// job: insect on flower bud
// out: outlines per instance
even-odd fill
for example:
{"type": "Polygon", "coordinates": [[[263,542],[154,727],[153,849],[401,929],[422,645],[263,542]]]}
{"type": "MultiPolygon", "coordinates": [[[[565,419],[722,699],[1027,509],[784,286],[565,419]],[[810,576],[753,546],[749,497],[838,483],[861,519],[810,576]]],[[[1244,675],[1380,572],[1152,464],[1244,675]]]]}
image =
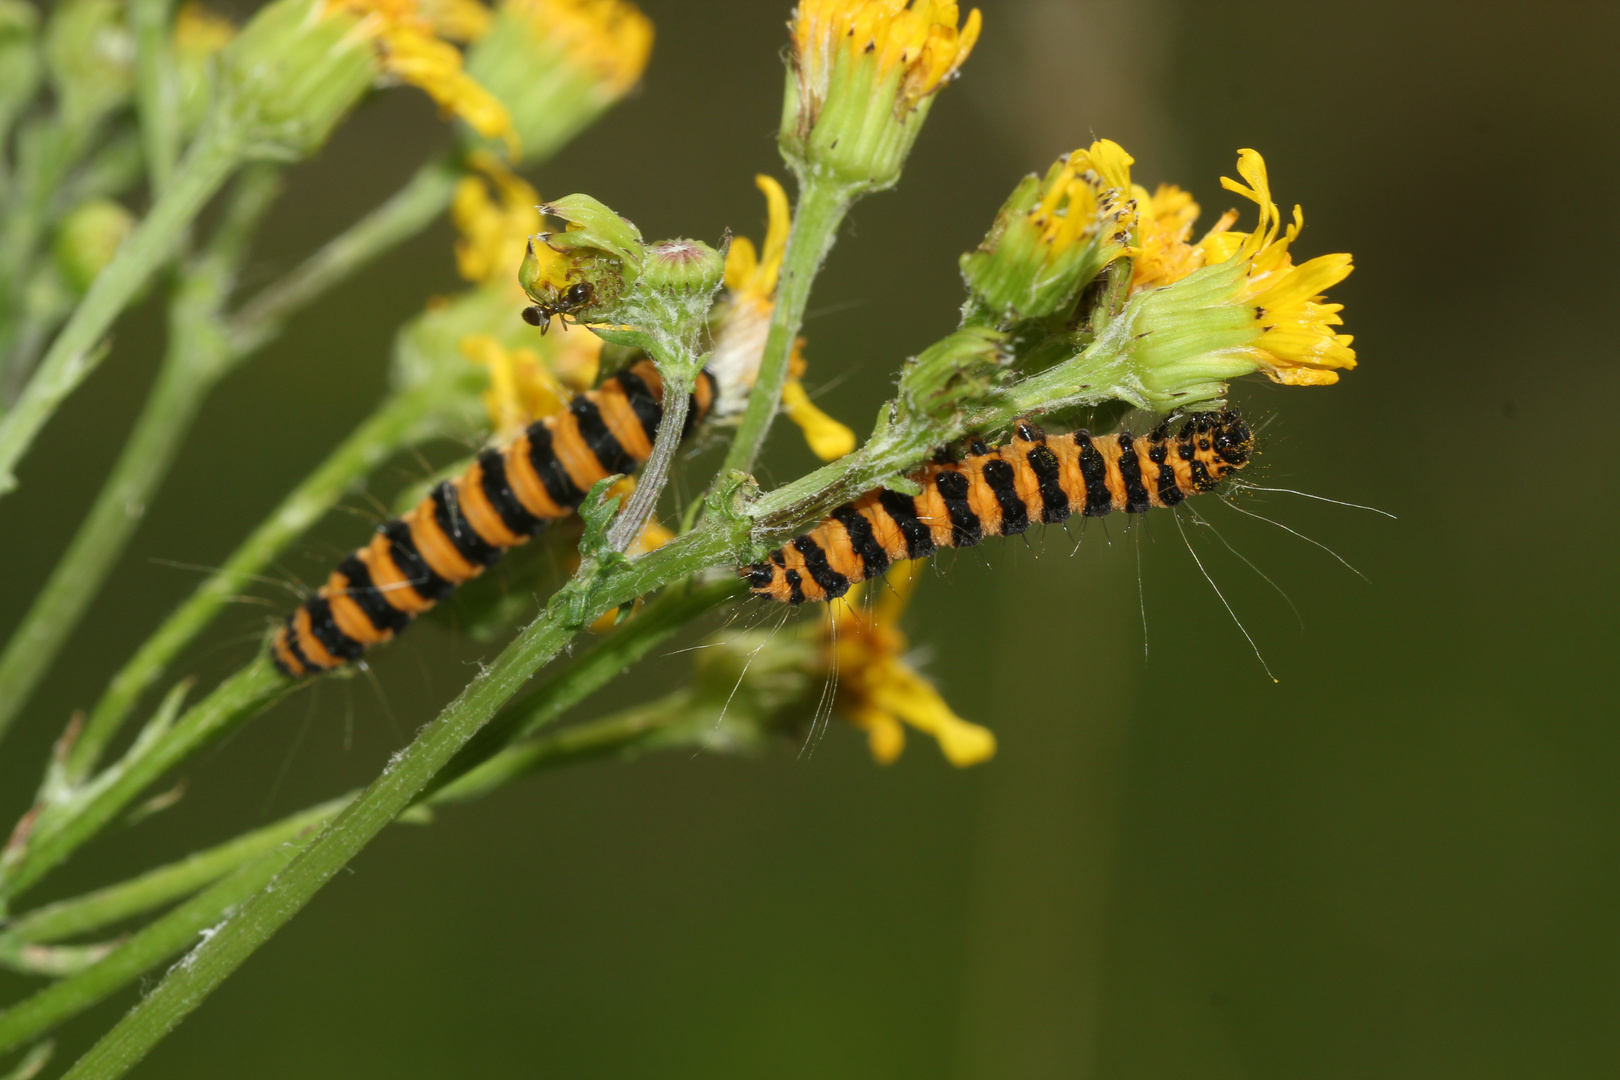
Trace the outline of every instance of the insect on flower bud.
{"type": "Polygon", "coordinates": [[[800,0],[791,26],[792,44],[779,141],[783,156],[800,175],[823,175],[861,191],[878,191],[893,186],[939,90],[956,75],[978,38],[982,19],[976,8],[958,29],[959,6],[946,0],[866,0],[800,0]]]}
{"type": "Polygon", "coordinates": [[[568,225],[564,232],[543,233],[531,238],[517,280],[534,305],[522,313],[526,321],[545,330],[553,317],[566,317],[579,323],[600,320],[639,278],[647,252],[635,225],[590,196],[577,194],[540,207],[542,213],[563,219],[568,225]]]}

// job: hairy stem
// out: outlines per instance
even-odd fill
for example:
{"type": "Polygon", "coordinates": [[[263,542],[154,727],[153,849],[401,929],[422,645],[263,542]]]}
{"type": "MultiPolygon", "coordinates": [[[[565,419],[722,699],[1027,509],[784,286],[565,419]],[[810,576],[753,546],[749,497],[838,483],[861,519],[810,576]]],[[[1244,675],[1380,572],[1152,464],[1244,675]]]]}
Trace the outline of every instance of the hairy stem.
{"type": "Polygon", "coordinates": [[[663,411],[651,455],[630,499],[608,530],[607,541],[612,550],[624,552],[641,536],[646,523],[655,510],[667,481],[671,464],[683,438],[693,382],[693,378],[684,372],[670,369],[663,373],[663,411]]]}
{"type": "Polygon", "coordinates": [[[224,125],[209,125],[187,156],[166,191],[96,279],[38,365],[13,408],[0,418],[0,497],[16,486],[14,470],[40,429],[97,365],[103,352],[95,346],[158,267],[170,256],[195,217],[242,160],[236,136],[224,125]]]}
{"type": "Polygon", "coordinates": [[[837,231],[854,199],[850,189],[830,180],[809,176],[801,180],[801,193],[780,272],[774,308],[755,384],[722,468],[743,473],[751,473],[779,407],[783,387],[787,381],[793,344],[799,335],[811,286],[836,238],[837,231]]]}

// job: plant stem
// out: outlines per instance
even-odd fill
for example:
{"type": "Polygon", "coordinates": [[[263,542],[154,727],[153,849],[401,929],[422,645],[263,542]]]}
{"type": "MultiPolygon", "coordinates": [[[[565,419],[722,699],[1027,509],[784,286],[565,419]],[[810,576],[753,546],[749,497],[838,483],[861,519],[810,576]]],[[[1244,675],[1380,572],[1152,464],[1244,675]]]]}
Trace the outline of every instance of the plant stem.
{"type": "Polygon", "coordinates": [[[652,452],[632,495],[607,532],[607,544],[615,551],[624,552],[640,537],[660,498],[667,481],[671,464],[683,438],[695,372],[690,374],[671,365],[663,367],[663,410],[652,452]]]}
{"type": "Polygon", "coordinates": [[[91,1007],[183,950],[235,907],[261,890],[312,838],[314,825],[306,825],[307,832],[284,840],[257,860],[245,865],[143,929],[98,963],[58,982],[0,1014],[0,1054],[18,1046],[91,1007]]]}
{"type": "Polygon", "coordinates": [[[347,795],[294,814],[272,824],[118,884],[41,907],[9,921],[0,933],[0,941],[28,943],[59,941],[100,930],[131,917],[145,913],[193,893],[294,838],[307,829],[335,815],[353,796],[347,795]]]}
{"type": "Polygon", "coordinates": [[[136,41],[136,93],[140,130],[150,186],[154,196],[161,196],[171,180],[180,145],[178,89],[175,76],[170,22],[171,0],[129,0],[128,15],[136,41]]]}
{"type": "Polygon", "coordinates": [[[225,125],[207,125],[163,195],[98,276],[35,370],[14,407],[0,418],[0,497],[16,486],[14,469],[46,421],[100,361],[96,344],[161,263],[169,257],[199,211],[216,192],[242,159],[235,137],[225,125]]]}
{"type": "Polygon", "coordinates": [[[274,336],[293,313],[309,303],[380,255],[421,230],[448,207],[460,172],[453,155],[427,162],[397,193],[303,262],[281,280],[263,289],[230,322],[229,340],[234,353],[250,353],[274,336]]]}
{"type": "Polygon", "coordinates": [[[261,169],[245,172],[229,214],[208,256],[186,270],[170,308],[170,345],[154,386],[119,459],[74,538],[0,656],[0,739],[4,736],[39,681],[43,677],[116,564],[191,427],[202,401],[230,366],[217,318],[230,290],[249,237],[279,188],[274,175],[261,169]]]}
{"type": "Polygon", "coordinates": [[[427,791],[434,793],[481,767],[513,744],[549,724],[631,666],[698,617],[744,594],[746,587],[740,579],[728,576],[708,583],[671,587],[649,602],[627,622],[615,629],[600,645],[572,661],[511,702],[437,774],[427,791]]]}
{"type": "Polygon", "coordinates": [[[293,688],[262,655],[235,673],[179,719],[168,732],[150,740],[138,740],[126,756],[70,799],[45,808],[20,853],[8,861],[0,857],[0,893],[8,899],[16,897],[100,831],[150,785],[182,761],[293,688]]]}
{"type": "Polygon", "coordinates": [[[434,427],[429,421],[446,397],[443,387],[432,383],[389,395],[374,413],[278,506],[248,539],[175,610],[112,679],[90,716],[67,761],[68,781],[78,783],[92,771],[141,696],[161,679],[174,658],[248,582],[326,513],[360,480],[405,446],[426,437],[434,427]]]}
{"type": "Polygon", "coordinates": [[[779,407],[782,390],[788,377],[792,347],[802,327],[804,312],[814,280],[835,241],[837,231],[854,199],[850,188],[824,178],[801,176],[801,193],[780,272],[773,312],[758,374],[722,469],[751,473],[779,407]]]}

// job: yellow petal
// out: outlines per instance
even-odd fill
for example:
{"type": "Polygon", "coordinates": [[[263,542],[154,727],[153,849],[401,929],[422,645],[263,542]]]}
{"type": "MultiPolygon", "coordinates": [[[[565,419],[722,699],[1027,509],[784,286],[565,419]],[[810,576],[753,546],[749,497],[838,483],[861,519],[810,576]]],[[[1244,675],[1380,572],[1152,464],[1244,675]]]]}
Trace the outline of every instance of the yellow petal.
{"type": "Polygon", "coordinates": [[[987,760],[995,754],[996,741],[992,731],[962,719],[952,711],[934,687],[906,665],[896,660],[885,665],[870,693],[871,703],[879,709],[897,716],[910,725],[936,738],[948,760],[957,767],[967,767],[987,760]]]}
{"type": "Polygon", "coordinates": [[[834,419],[815,406],[798,379],[790,379],[784,386],[782,396],[783,408],[790,420],[800,427],[813,453],[824,461],[832,461],[853,451],[856,443],[855,433],[850,428],[834,419]]]}

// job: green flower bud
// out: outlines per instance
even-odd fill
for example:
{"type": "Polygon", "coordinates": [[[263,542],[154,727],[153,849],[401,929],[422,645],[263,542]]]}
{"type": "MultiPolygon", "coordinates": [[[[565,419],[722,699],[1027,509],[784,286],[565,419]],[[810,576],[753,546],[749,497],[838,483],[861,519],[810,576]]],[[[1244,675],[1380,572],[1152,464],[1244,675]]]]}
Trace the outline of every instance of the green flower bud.
{"type": "Polygon", "coordinates": [[[275,0],[260,10],[221,55],[219,122],[241,124],[246,128],[253,153],[264,157],[293,159],[313,153],[384,71],[368,36],[360,30],[361,19],[347,11],[332,8],[323,0],[275,0]]]}
{"type": "Polygon", "coordinates": [[[906,363],[900,378],[900,396],[910,417],[948,418],[965,404],[983,397],[993,386],[1011,359],[1005,348],[1005,335],[984,327],[969,327],[951,334],[906,363]]]}
{"type": "Polygon", "coordinates": [[[54,246],[56,263],[64,283],[75,292],[83,293],[112,258],[120,244],[136,225],[133,215],[121,205],[108,199],[97,199],[81,205],[69,213],[59,227],[54,246]]]}
{"type": "Polygon", "coordinates": [[[41,63],[37,45],[38,11],[28,0],[0,0],[0,133],[8,130],[12,121],[31,99],[38,85],[41,73],[41,63]]]}
{"type": "Polygon", "coordinates": [[[793,38],[779,141],[783,156],[801,176],[815,175],[837,180],[858,191],[882,190],[894,185],[939,89],[952,79],[975,45],[982,21],[976,9],[959,30],[957,4],[917,0],[910,9],[894,0],[800,0],[791,27],[793,38]]]}
{"type": "Polygon", "coordinates": [[[1079,294],[1109,263],[1125,254],[1135,222],[1135,203],[1130,199],[1128,172],[1122,178],[1112,177],[1093,160],[1093,155],[1131,160],[1114,144],[1104,141],[1060,159],[1043,178],[1032,175],[1025,178],[1002,207],[988,235],[976,250],[962,256],[960,266],[971,295],[966,317],[1003,324],[1046,317],[1071,305],[1079,294]]]}
{"type": "Polygon", "coordinates": [[[47,68],[65,120],[71,126],[87,125],[129,102],[134,82],[134,42],[123,20],[123,6],[116,0],[67,0],[56,8],[47,28],[45,46],[47,68]]]}
{"type": "Polygon", "coordinates": [[[683,239],[658,242],[647,248],[641,275],[642,284],[649,289],[660,291],[674,298],[701,296],[706,302],[720,285],[724,275],[725,256],[701,241],[683,239]]]}

